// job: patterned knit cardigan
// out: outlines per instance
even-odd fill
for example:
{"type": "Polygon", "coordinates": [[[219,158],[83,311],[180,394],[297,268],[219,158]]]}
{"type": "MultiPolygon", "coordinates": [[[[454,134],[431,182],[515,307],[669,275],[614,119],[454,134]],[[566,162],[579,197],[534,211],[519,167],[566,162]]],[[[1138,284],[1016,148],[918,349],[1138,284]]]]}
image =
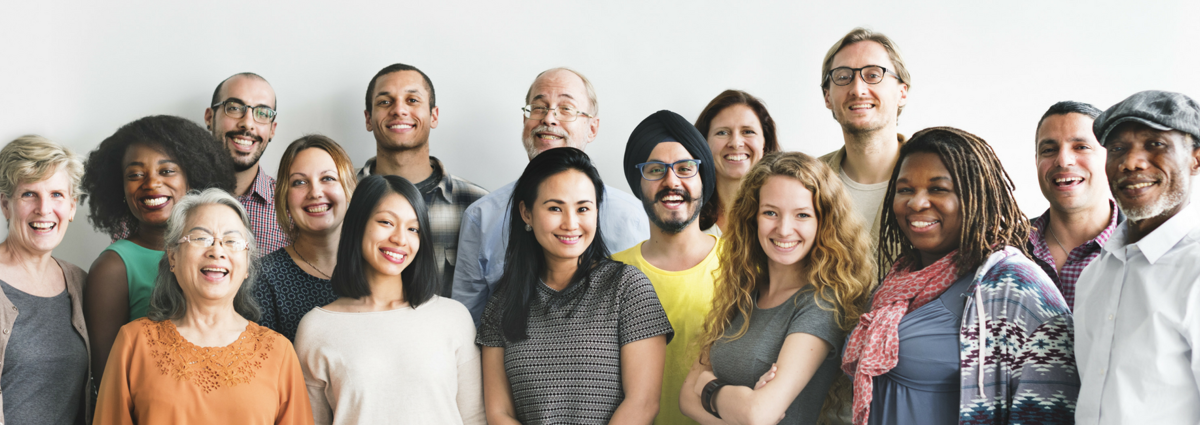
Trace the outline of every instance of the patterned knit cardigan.
{"type": "Polygon", "coordinates": [[[964,313],[959,337],[961,378],[959,424],[1073,424],[1080,382],[1073,350],[1073,322],[1062,295],[1041,268],[1014,248],[1007,247],[990,256],[984,265],[977,270],[964,313]],[[979,351],[981,333],[986,335],[985,350],[979,351]]]}

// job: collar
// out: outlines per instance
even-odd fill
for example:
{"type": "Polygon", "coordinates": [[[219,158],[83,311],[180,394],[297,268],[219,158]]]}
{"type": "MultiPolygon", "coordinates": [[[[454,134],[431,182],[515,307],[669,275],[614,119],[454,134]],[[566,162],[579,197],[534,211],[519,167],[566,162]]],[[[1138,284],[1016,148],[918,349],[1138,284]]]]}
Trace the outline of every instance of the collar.
{"type": "Polygon", "coordinates": [[[1111,252],[1123,261],[1127,258],[1126,248],[1135,247],[1141,251],[1151,265],[1163,256],[1194,229],[1200,226],[1200,206],[1195,203],[1188,203],[1181,211],[1137,242],[1131,244],[1127,242],[1128,228],[1131,224],[1131,220],[1126,220],[1119,225],[1114,232],[1113,237],[1105,244],[1104,249],[1111,252]]]}
{"type": "MultiPolygon", "coordinates": [[[[429,178],[438,178],[438,182],[433,188],[443,200],[450,204],[451,200],[450,195],[453,191],[450,175],[444,171],[444,167],[438,158],[430,156],[430,164],[433,171],[429,178]]],[[[359,182],[368,176],[375,174],[374,170],[376,163],[376,157],[371,157],[365,162],[363,167],[358,170],[356,174],[356,178],[359,182]]],[[[423,182],[411,182],[416,186],[423,182]]]]}
{"type": "MultiPolygon", "coordinates": [[[[1118,225],[1123,220],[1119,220],[1122,215],[1114,200],[1109,198],[1110,210],[1110,222],[1102,231],[1093,238],[1082,245],[1103,248],[1110,239],[1118,225]]],[[[1042,215],[1036,218],[1031,221],[1032,227],[1030,234],[1031,241],[1036,245],[1038,240],[1044,241],[1045,231],[1049,224],[1050,216],[1050,211],[1048,208],[1042,215]]]]}
{"type": "Polygon", "coordinates": [[[242,197],[256,196],[265,202],[272,202],[274,193],[274,185],[271,177],[265,173],[264,168],[259,163],[258,167],[258,171],[250,187],[250,192],[242,197]]]}

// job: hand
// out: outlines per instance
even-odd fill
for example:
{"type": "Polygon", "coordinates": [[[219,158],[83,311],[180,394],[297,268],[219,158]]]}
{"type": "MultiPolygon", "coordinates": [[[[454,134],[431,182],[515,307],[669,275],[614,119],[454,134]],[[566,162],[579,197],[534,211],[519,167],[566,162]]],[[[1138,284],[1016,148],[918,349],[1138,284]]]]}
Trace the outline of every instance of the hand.
{"type": "Polygon", "coordinates": [[[711,371],[706,370],[701,372],[697,379],[694,387],[694,391],[697,396],[702,396],[705,387],[708,383],[716,378],[715,374],[711,371]]]}
{"type": "Polygon", "coordinates": [[[764,373],[756,383],[754,390],[757,390],[764,387],[769,382],[775,378],[777,370],[777,364],[773,363],[766,373],[764,373]]]}

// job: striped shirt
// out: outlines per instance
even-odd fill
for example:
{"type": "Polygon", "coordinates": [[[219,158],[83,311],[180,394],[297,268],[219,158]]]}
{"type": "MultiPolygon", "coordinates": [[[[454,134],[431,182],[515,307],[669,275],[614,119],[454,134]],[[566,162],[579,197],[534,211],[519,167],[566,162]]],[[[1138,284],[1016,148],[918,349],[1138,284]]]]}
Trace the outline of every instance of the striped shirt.
{"type": "Polygon", "coordinates": [[[1111,216],[1109,225],[1092,239],[1071,250],[1061,272],[1056,270],[1056,263],[1050,251],[1044,231],[1049,225],[1050,214],[1049,210],[1031,221],[1032,227],[1030,233],[1030,250],[1035,261],[1050,277],[1063,296],[1069,308],[1074,309],[1075,292],[1076,284],[1083,269],[1100,255],[1102,246],[1108,241],[1116,227],[1123,219],[1114,201],[1110,199],[1111,216]]]}
{"type": "Polygon", "coordinates": [[[505,370],[509,383],[517,418],[522,424],[606,424],[624,398],[621,373],[621,349],[625,344],[664,334],[669,343],[674,333],[649,279],[635,267],[612,261],[597,266],[584,281],[573,283],[561,291],[556,291],[541,283],[537,283],[528,310],[527,339],[520,341],[506,341],[502,328],[504,290],[498,291],[487,304],[476,342],[484,346],[503,348],[505,370]]]}
{"type": "MultiPolygon", "coordinates": [[[[430,176],[421,182],[413,182],[421,193],[428,210],[434,253],[439,276],[443,276],[440,295],[447,298],[451,296],[453,275],[457,258],[457,248],[463,212],[473,203],[486,195],[488,191],[473,183],[446,173],[442,164],[436,157],[429,156],[433,171],[430,176]]],[[[374,173],[376,158],[372,156],[358,172],[355,178],[359,181],[374,173]]]]}

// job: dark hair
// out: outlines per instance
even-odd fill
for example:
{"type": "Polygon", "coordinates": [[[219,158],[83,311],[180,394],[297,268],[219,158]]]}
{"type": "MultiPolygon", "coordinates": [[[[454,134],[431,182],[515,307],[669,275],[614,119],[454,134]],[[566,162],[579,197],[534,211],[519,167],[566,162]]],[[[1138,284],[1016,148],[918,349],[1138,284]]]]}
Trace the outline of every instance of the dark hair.
{"type": "MultiPolygon", "coordinates": [[[[209,106],[210,107],[222,101],[219,96],[221,89],[226,82],[236,77],[253,77],[270,84],[266,79],[259,75],[252,72],[242,72],[233,75],[221,81],[215,89],[209,106]]],[[[277,96],[272,98],[273,104],[272,109],[278,110],[277,100],[277,96]]]]}
{"type": "Polygon", "coordinates": [[[1051,106],[1043,115],[1038,122],[1036,130],[1039,130],[1045,119],[1054,115],[1065,115],[1071,113],[1078,113],[1089,117],[1094,121],[1102,112],[1099,108],[1087,103],[1074,101],[1060,101],[1051,106]]]}
{"type": "Polygon", "coordinates": [[[441,283],[434,259],[434,249],[427,207],[416,187],[406,179],[392,175],[372,175],[362,180],[353,194],[344,220],[337,253],[337,263],[331,275],[331,285],[336,295],[356,299],[372,294],[364,270],[366,266],[362,246],[363,237],[374,210],[385,196],[395,193],[405,198],[413,208],[418,220],[419,229],[418,236],[420,245],[409,266],[401,272],[404,298],[414,309],[439,293],[441,283]]]}
{"type": "MultiPolygon", "coordinates": [[[[586,284],[586,278],[591,271],[609,260],[610,253],[604,242],[600,225],[604,187],[600,175],[584,152],[575,148],[564,147],[547,150],[532,159],[515,185],[510,203],[509,241],[506,250],[504,271],[497,285],[496,293],[502,297],[499,306],[502,312],[501,327],[506,340],[515,342],[526,339],[529,306],[535,295],[536,287],[546,266],[543,249],[532,232],[525,230],[525,224],[521,217],[520,205],[533,205],[536,201],[541,183],[558,174],[572,170],[582,172],[592,181],[596,194],[597,225],[590,245],[579,258],[578,267],[571,279],[571,285],[586,284]]],[[[584,291],[573,291],[574,295],[584,291]]]]}
{"type": "MultiPolygon", "coordinates": [[[[758,118],[763,131],[764,144],[763,155],[781,151],[777,138],[775,124],[763,102],[745,91],[729,89],[723,92],[709,102],[695,122],[695,126],[707,140],[713,119],[723,111],[728,108],[735,105],[745,105],[752,109],[758,118]]],[[[701,229],[707,229],[716,224],[718,213],[723,206],[720,197],[719,191],[714,191],[711,199],[701,207],[699,220],[701,229]]],[[[714,153],[714,159],[718,156],[714,153]]]]}
{"type": "Polygon", "coordinates": [[[178,164],[186,177],[189,189],[201,190],[215,187],[232,193],[236,184],[231,156],[215,142],[210,133],[192,121],[175,116],[157,115],[138,119],[121,127],[111,136],[103,140],[97,148],[89,154],[85,167],[83,179],[84,192],[89,199],[89,220],[97,230],[115,236],[128,230],[131,235],[138,230],[139,223],[130,210],[124,193],[123,158],[131,144],[144,144],[160,150],[178,164]]]}
{"type": "Polygon", "coordinates": [[[401,63],[397,63],[388,66],[379,71],[370,81],[366,92],[365,101],[365,109],[369,114],[372,110],[372,100],[377,80],[384,76],[395,72],[408,71],[414,71],[418,73],[423,77],[426,87],[429,91],[429,105],[430,109],[436,107],[436,96],[433,84],[428,76],[421,70],[413,66],[401,63]]]}
{"type": "Polygon", "coordinates": [[[901,267],[912,267],[920,256],[910,241],[902,232],[893,208],[897,180],[904,161],[908,156],[918,153],[932,153],[937,155],[950,173],[956,195],[959,199],[961,221],[960,244],[953,260],[961,276],[972,272],[994,252],[1011,245],[1030,257],[1027,245],[1031,225],[1021,211],[1012,192],[1014,184],[990,146],[981,138],[965,131],[950,127],[932,127],[917,132],[901,148],[885,197],[878,245],[877,264],[879,276],[885,276],[893,262],[899,262],[901,267]]]}

